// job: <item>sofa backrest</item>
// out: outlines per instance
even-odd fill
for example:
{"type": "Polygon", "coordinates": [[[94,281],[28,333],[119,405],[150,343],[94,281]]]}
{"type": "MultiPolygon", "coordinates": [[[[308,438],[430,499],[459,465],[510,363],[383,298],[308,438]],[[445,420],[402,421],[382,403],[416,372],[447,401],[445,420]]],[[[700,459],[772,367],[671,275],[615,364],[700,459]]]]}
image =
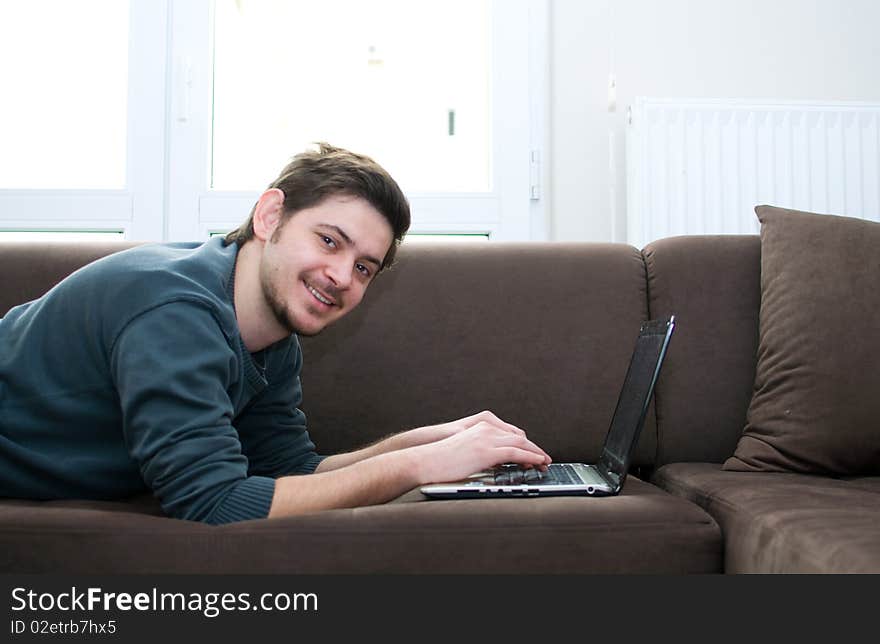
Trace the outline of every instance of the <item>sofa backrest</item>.
{"type": "MultiPolygon", "coordinates": [[[[377,278],[359,309],[317,337],[301,339],[305,356],[303,375],[304,405],[313,437],[323,454],[352,449],[402,429],[450,420],[486,409],[523,428],[558,461],[595,459],[599,454],[641,321],[648,316],[644,261],[638,249],[622,244],[463,244],[431,245],[408,243],[401,248],[397,265],[377,278]]],[[[0,294],[0,317],[12,306],[37,298],[72,271],[106,254],[133,246],[133,242],[107,243],[0,244],[0,272],[5,278],[0,294]]],[[[637,465],[651,465],[656,449],[656,427],[651,410],[633,461],[637,465]]]]}
{"type": "MultiPolygon", "coordinates": [[[[317,337],[301,339],[306,359],[303,373],[304,407],[319,448],[326,453],[352,448],[412,426],[445,421],[487,408],[524,428],[558,460],[590,460],[599,454],[640,320],[675,313],[678,323],[634,461],[638,466],[683,461],[721,462],[732,454],[743,428],[754,381],[760,299],[760,243],[758,235],[675,237],[652,242],[641,252],[625,244],[561,243],[437,245],[404,244],[397,265],[378,278],[359,309],[317,337]]],[[[13,305],[39,297],[67,274],[103,255],[133,246],[134,242],[0,244],[0,317],[13,305]]]]}
{"type": "Polygon", "coordinates": [[[677,236],[653,242],[643,249],[647,272],[649,307],[652,316],[659,317],[674,313],[678,322],[655,394],[658,435],[657,466],[677,461],[721,462],[732,455],[743,429],[754,384],[760,301],[760,239],[758,235],[736,236],[677,236]]]}
{"type": "MultiPolygon", "coordinates": [[[[634,460],[635,465],[658,465],[679,461],[721,462],[732,454],[742,430],[753,386],[760,297],[760,242],[757,235],[676,237],[650,243],[642,252],[623,244],[569,244],[403,245],[397,266],[379,277],[359,309],[317,337],[302,339],[306,360],[303,374],[304,404],[315,439],[324,453],[350,449],[412,426],[445,421],[487,408],[524,428],[558,460],[592,460],[599,454],[640,320],[674,313],[679,321],[634,460]]],[[[0,317],[13,306],[40,296],[72,271],[104,255],[134,246],[135,242],[0,244],[0,317]]]]}
{"type": "Polygon", "coordinates": [[[111,241],[109,242],[8,242],[0,243],[0,273],[3,281],[0,290],[0,317],[4,316],[10,308],[37,298],[46,292],[65,277],[82,266],[108,254],[134,246],[137,242],[123,241],[111,241]]]}
{"type": "MultiPolygon", "coordinates": [[[[359,309],[317,337],[301,339],[305,358],[303,375],[304,407],[315,442],[332,452],[410,427],[443,422],[488,409],[523,428],[558,461],[594,459],[600,452],[641,322],[647,314],[644,262],[638,249],[622,244],[498,243],[428,245],[413,242],[402,245],[397,265],[377,278],[359,309]]],[[[649,416],[633,461],[637,464],[651,463],[656,446],[653,415],[649,416]]]]}

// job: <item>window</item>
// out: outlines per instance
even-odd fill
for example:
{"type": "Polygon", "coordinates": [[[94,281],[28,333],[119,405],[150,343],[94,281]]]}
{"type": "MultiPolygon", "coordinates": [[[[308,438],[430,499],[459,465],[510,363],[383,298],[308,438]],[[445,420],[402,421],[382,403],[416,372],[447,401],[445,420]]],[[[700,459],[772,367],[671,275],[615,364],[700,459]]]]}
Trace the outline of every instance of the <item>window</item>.
{"type": "Polygon", "coordinates": [[[352,150],[369,150],[408,192],[489,192],[489,108],[491,29],[489,0],[325,0],[319,3],[282,0],[219,0],[215,3],[214,37],[211,188],[225,190],[262,189],[294,152],[316,141],[328,141],[352,150]],[[330,30],[316,29],[314,25],[334,25],[330,30]]]}
{"type": "Polygon", "coordinates": [[[126,133],[128,58],[128,5],[112,0],[92,0],[77,2],[35,0],[26,2],[7,2],[0,5],[0,82],[5,99],[0,102],[0,137],[4,150],[0,160],[0,189],[124,189],[126,182],[126,133]]]}
{"type": "Polygon", "coordinates": [[[536,211],[542,215],[535,185],[535,160],[540,158],[542,113],[533,91],[543,89],[542,31],[547,0],[328,0],[322,3],[305,0],[80,0],[31,0],[4,4],[0,10],[0,54],[17,64],[0,75],[5,93],[26,98],[0,105],[0,230],[120,231],[128,239],[176,240],[199,239],[237,226],[247,215],[259,193],[291,157],[311,142],[322,140],[370,155],[393,173],[413,205],[413,234],[474,235],[499,239],[530,239],[536,211]]]}
{"type": "Polygon", "coordinates": [[[166,49],[167,6],[161,2],[106,0],[31,0],[0,3],[0,89],[5,97],[0,106],[0,231],[67,231],[118,232],[131,239],[163,239],[164,216],[163,203],[165,93],[164,62],[166,49]]]}

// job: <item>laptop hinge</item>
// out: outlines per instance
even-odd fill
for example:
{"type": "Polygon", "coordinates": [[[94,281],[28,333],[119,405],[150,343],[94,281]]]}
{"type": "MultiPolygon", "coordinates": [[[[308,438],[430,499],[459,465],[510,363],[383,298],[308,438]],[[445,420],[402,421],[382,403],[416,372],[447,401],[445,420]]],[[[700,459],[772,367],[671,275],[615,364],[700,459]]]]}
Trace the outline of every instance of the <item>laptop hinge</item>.
{"type": "Polygon", "coordinates": [[[620,486],[620,477],[606,466],[605,462],[599,462],[597,469],[602,477],[609,485],[612,489],[617,490],[620,486]]]}

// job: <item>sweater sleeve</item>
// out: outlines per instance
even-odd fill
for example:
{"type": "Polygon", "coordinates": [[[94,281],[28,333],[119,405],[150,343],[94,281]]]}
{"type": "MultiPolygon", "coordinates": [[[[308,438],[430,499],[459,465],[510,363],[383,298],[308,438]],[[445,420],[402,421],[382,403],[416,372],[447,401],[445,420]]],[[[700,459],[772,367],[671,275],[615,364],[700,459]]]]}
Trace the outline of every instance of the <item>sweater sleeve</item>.
{"type": "Polygon", "coordinates": [[[315,452],[315,447],[306,429],[306,416],[300,409],[302,402],[302,390],[300,382],[303,355],[295,335],[266,351],[266,377],[268,385],[235,421],[242,443],[244,452],[249,460],[251,474],[275,478],[287,475],[313,473],[323,458],[315,452]]]}
{"type": "Polygon", "coordinates": [[[179,301],[160,306],[143,313],[127,324],[111,347],[110,366],[119,395],[126,447],[139,468],[144,481],[157,497],[166,513],[174,517],[211,523],[218,523],[267,517],[274,493],[274,479],[248,475],[248,462],[233,424],[233,405],[228,392],[230,386],[241,378],[240,364],[232,345],[208,307],[196,302],[179,301]]]}

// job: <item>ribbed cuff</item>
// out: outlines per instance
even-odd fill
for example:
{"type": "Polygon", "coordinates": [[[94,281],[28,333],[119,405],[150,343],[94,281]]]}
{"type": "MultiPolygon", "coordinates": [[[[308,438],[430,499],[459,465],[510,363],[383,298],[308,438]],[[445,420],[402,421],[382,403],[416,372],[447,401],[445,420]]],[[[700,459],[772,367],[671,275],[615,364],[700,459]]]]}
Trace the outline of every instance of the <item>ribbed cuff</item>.
{"type": "Polygon", "coordinates": [[[296,474],[313,474],[318,465],[327,457],[316,454],[315,454],[296,469],[296,474]]]}
{"type": "Polygon", "coordinates": [[[206,520],[207,523],[216,525],[246,520],[267,518],[275,490],[275,480],[271,478],[258,476],[253,476],[245,479],[236,486],[206,520]]]}

